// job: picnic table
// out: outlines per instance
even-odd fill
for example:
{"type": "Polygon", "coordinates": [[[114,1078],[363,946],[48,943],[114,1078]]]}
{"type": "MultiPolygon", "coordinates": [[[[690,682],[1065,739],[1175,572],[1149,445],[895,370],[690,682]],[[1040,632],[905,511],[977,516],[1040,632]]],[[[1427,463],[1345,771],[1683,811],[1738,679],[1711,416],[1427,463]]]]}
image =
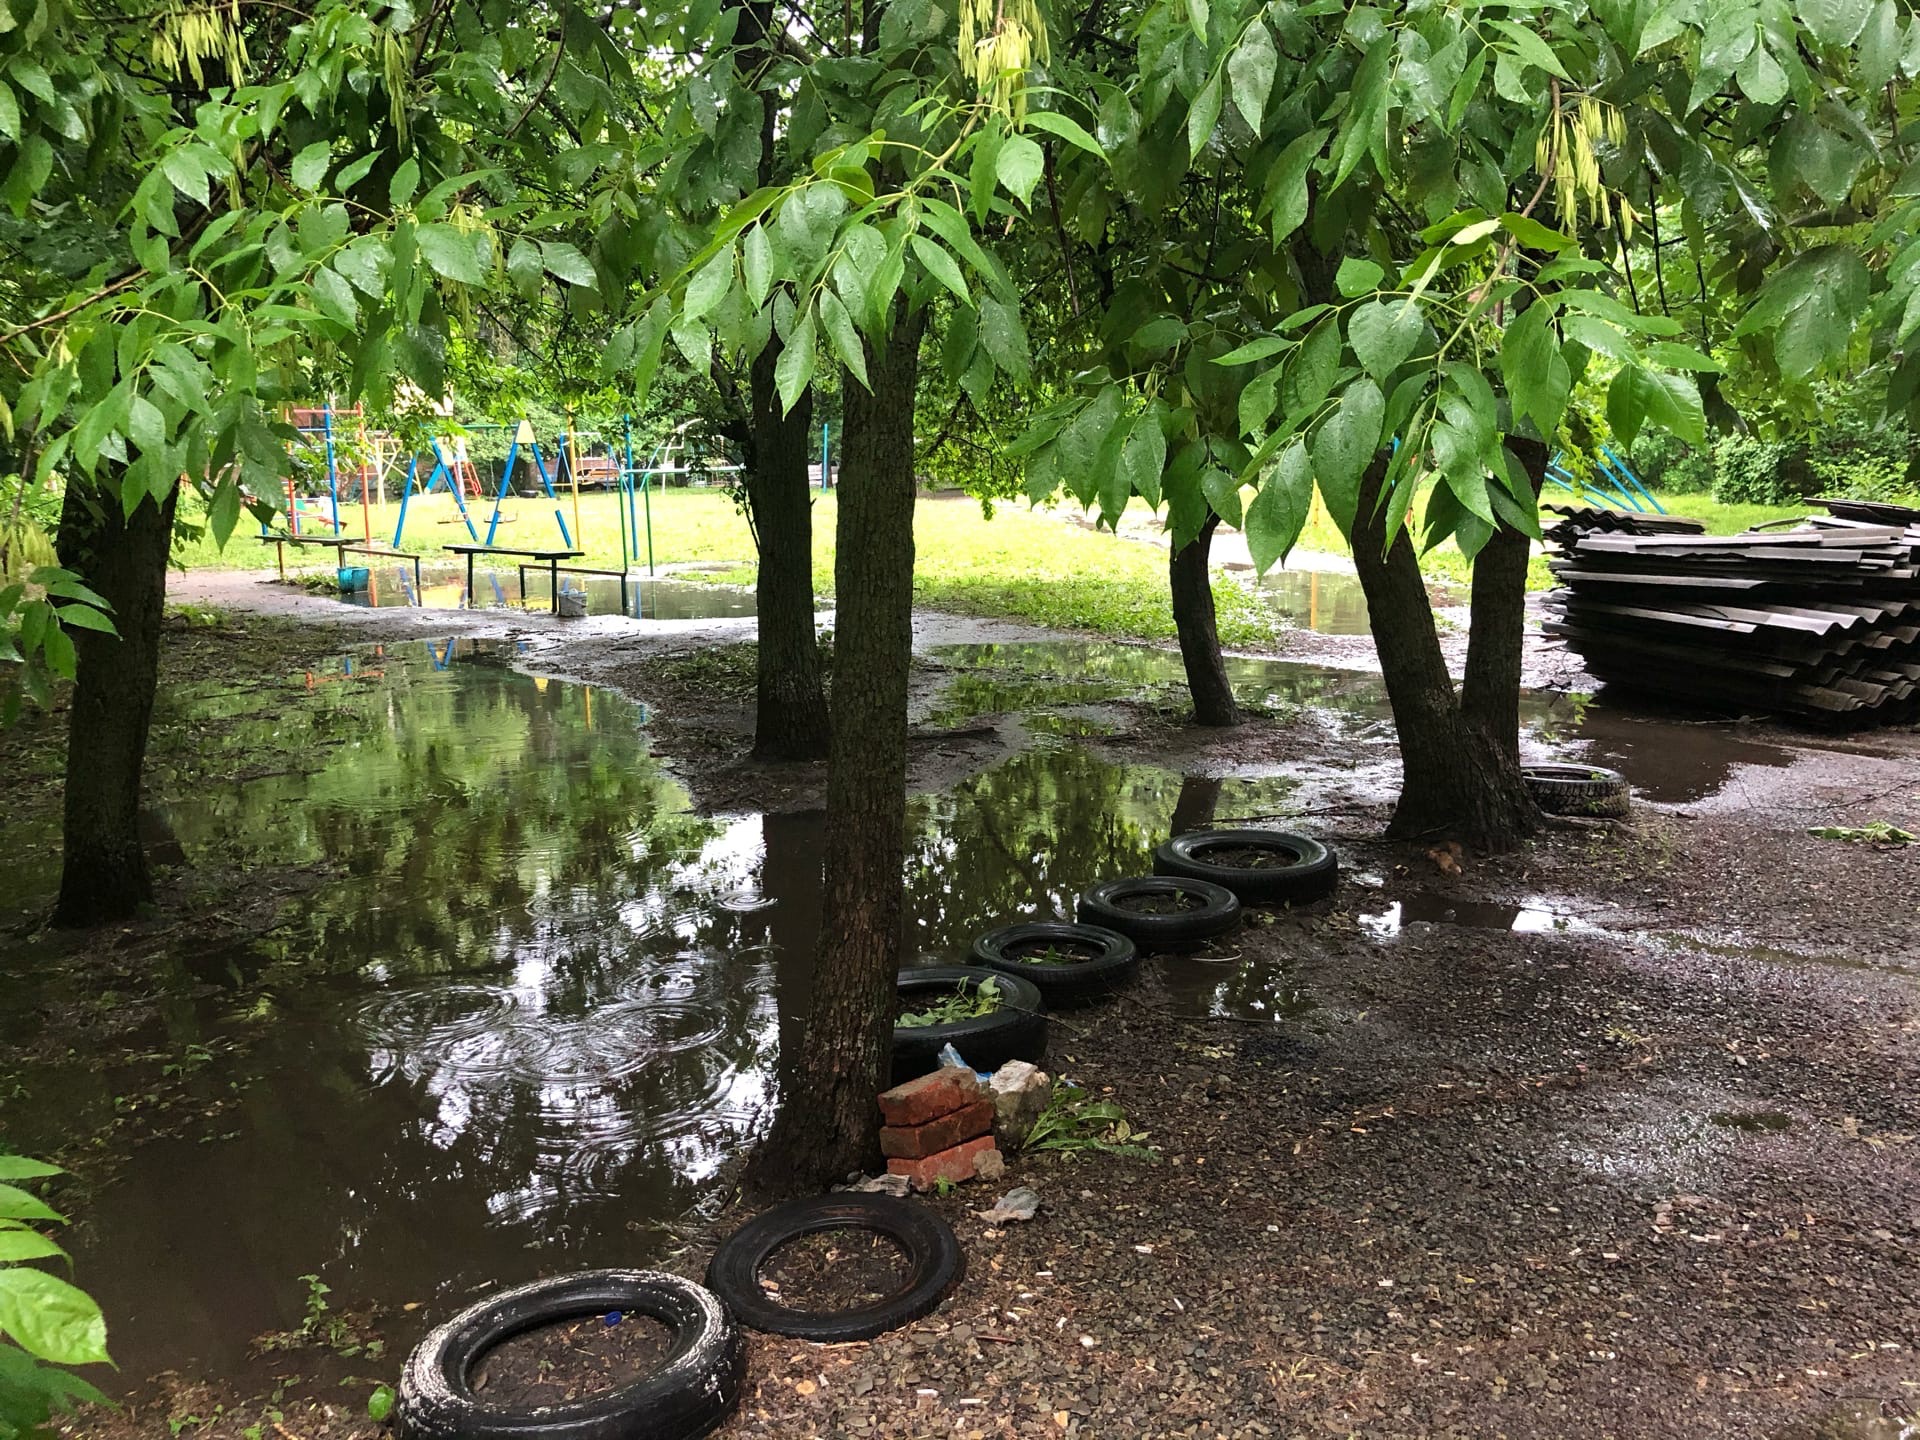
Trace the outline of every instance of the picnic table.
{"type": "Polygon", "coordinates": [[[545,549],[490,546],[482,544],[447,544],[443,548],[453,553],[465,556],[467,565],[467,593],[470,604],[474,589],[474,560],[477,555],[493,555],[519,558],[518,564],[521,600],[526,600],[526,571],[529,565],[546,565],[550,574],[551,610],[558,614],[560,590],[558,577],[562,561],[583,557],[587,552],[577,549],[545,549]]]}
{"type": "Polygon", "coordinates": [[[362,554],[378,558],[395,558],[413,561],[416,592],[421,584],[421,556],[414,552],[402,552],[389,548],[378,547],[355,541],[349,536],[310,536],[285,532],[265,531],[257,537],[261,543],[275,543],[279,579],[286,579],[285,550],[286,545],[310,546],[334,550],[337,569],[341,555],[348,553],[362,554]]]}

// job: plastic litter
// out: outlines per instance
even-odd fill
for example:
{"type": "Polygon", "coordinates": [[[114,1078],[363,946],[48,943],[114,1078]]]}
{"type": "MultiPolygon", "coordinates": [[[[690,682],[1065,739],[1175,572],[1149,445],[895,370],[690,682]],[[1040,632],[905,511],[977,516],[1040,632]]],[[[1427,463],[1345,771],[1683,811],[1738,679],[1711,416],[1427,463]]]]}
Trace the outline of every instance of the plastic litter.
{"type": "Polygon", "coordinates": [[[1038,1193],[1029,1187],[1021,1186],[1007,1192],[989,1210],[976,1212],[978,1218],[990,1224],[1003,1225],[1012,1222],[1023,1222],[1033,1219],[1041,1203],[1041,1198],[1038,1193]]]}

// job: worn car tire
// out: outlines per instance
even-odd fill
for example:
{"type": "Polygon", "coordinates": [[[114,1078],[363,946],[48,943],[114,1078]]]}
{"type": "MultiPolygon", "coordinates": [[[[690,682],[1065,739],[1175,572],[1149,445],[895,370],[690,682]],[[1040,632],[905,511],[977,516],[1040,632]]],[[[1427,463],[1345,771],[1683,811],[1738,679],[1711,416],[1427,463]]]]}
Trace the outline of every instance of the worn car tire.
{"type": "Polygon", "coordinates": [[[994,981],[1001,997],[1000,1007],[988,1015],[937,1025],[894,1028],[891,1075],[895,1085],[938,1068],[938,1052],[948,1043],[977,1071],[992,1071],[1011,1059],[1038,1061],[1044,1056],[1047,1037],[1046,1004],[1040,991],[1030,980],[977,966],[930,966],[901,970],[897,983],[900,996],[951,989],[960,981],[994,981]]]}
{"type": "Polygon", "coordinates": [[[1033,922],[1006,926],[977,937],[971,949],[974,964],[1031,982],[1050,1005],[1100,997],[1131,977],[1140,962],[1138,949],[1132,940],[1116,931],[1099,926],[1053,922],[1033,922]],[[1093,949],[1097,952],[1086,960],[1063,963],[1039,963],[1021,958],[1017,952],[1030,946],[1060,944],[1093,949]]]}
{"type": "Polygon", "coordinates": [[[1133,939],[1140,948],[1148,950],[1192,949],[1232,931],[1240,923],[1241,903],[1231,890],[1206,880],[1180,876],[1148,876],[1109,881],[1092,887],[1079,898],[1076,915],[1081,922],[1112,929],[1133,939]],[[1201,907],[1179,913],[1151,914],[1127,908],[1121,903],[1131,896],[1183,894],[1199,899],[1201,907]]]}
{"type": "Polygon", "coordinates": [[[787,1202],[751,1219],[721,1244],[708,1267],[706,1281],[743,1325],[761,1331],[825,1344],[870,1339],[932,1312],[964,1275],[964,1256],[951,1226],[933,1210],[911,1201],[875,1193],[839,1193],[787,1202]],[[900,1246],[908,1258],[908,1276],[900,1290],[871,1304],[837,1312],[810,1312],[783,1306],[766,1293],[759,1282],[760,1271],[773,1252],[785,1243],[817,1232],[843,1229],[865,1230],[885,1235],[900,1246]]]}
{"type": "Polygon", "coordinates": [[[1242,903],[1288,903],[1317,900],[1331,893],[1338,882],[1338,859],[1329,847],[1307,836],[1285,832],[1253,829],[1198,830],[1173,837],[1154,850],[1155,873],[1166,876],[1180,876],[1209,881],[1232,891],[1242,903]],[[1246,867],[1223,863],[1212,854],[1234,849],[1256,849],[1278,855],[1284,863],[1270,867],[1246,867]]]}
{"type": "Polygon", "coordinates": [[[500,1292],[467,1308],[429,1334],[409,1358],[398,1385],[395,1424],[400,1440],[671,1440],[692,1440],[715,1429],[735,1409],[743,1383],[745,1353],[742,1333],[715,1296],[690,1280],[663,1272],[605,1269],[546,1279],[500,1292]],[[475,1393],[469,1380],[478,1361],[497,1344],[542,1325],[614,1311],[650,1316],[672,1329],[673,1343],[662,1365],[627,1385],[557,1405],[523,1408],[490,1404],[475,1393]]]}
{"type": "Polygon", "coordinates": [[[1522,773],[1528,791],[1541,810],[1551,815],[1617,818],[1628,815],[1631,805],[1631,789],[1624,776],[1610,769],[1574,763],[1548,763],[1522,766],[1522,773]]]}

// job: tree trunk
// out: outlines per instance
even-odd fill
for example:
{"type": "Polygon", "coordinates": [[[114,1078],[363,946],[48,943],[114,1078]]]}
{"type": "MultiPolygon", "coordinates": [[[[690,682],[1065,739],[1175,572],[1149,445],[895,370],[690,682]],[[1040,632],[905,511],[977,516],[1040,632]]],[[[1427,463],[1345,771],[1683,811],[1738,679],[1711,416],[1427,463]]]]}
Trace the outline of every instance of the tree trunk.
{"type": "Polygon", "coordinates": [[[1511,756],[1490,731],[1468,722],[1448,671],[1410,537],[1404,529],[1385,548],[1385,515],[1380,503],[1386,465],[1384,456],[1362,478],[1352,548],[1369,613],[1403,759],[1402,789],[1387,834],[1408,839],[1453,838],[1482,849],[1508,849],[1535,829],[1538,815],[1520,780],[1516,748],[1511,756]]]}
{"type": "Polygon", "coordinates": [[[782,415],[774,376],[781,344],[772,338],[753,363],[750,374],[752,451],[744,485],[759,549],[756,597],[758,620],[755,757],[776,760],[818,760],[828,754],[830,723],[815,624],[811,545],[811,504],[808,469],[812,421],[812,391],[806,389],[789,413],[782,415]]]}
{"type": "MultiPolygon", "coordinates": [[[[1462,710],[1468,722],[1477,727],[1518,767],[1519,701],[1524,639],[1526,579],[1531,556],[1529,537],[1502,523],[1475,558],[1472,577],[1469,642],[1461,695],[1462,710]]],[[[1536,495],[1551,456],[1541,442],[1515,438],[1508,445],[1531,477],[1536,495]]]]}
{"type": "Polygon", "coordinates": [[[1187,775],[1183,777],[1170,823],[1170,834],[1175,836],[1213,826],[1223,782],[1219,777],[1187,775]]]}
{"type": "Polygon", "coordinates": [[[77,659],[65,771],[63,871],[52,922],[62,926],[84,926],[129,918],[152,897],[152,886],[138,826],[143,765],[156,689],[162,614],[177,488],[162,505],[148,496],[128,518],[115,486],[96,487],[73,480],[67,487],[57,537],[59,560],[110,603],[117,636],[78,628],[73,633],[77,659]]]}
{"type": "Polygon", "coordinates": [[[822,922],[805,1036],[777,1120],[748,1173],[749,1188],[762,1194],[814,1189],[870,1164],[877,1154],[878,1095],[889,1063],[900,942],[905,819],[906,719],[912,632],[913,522],[915,490],[913,422],[922,316],[895,311],[893,333],[884,346],[866,343],[871,393],[850,376],[843,380],[845,415],[836,572],[837,609],[822,922]]]}
{"type": "Polygon", "coordinates": [[[1210,513],[1193,541],[1170,553],[1169,572],[1173,614],[1197,723],[1204,726],[1231,727],[1245,722],[1228,680],[1219,642],[1209,566],[1210,542],[1219,521],[1219,515],[1210,513]]]}

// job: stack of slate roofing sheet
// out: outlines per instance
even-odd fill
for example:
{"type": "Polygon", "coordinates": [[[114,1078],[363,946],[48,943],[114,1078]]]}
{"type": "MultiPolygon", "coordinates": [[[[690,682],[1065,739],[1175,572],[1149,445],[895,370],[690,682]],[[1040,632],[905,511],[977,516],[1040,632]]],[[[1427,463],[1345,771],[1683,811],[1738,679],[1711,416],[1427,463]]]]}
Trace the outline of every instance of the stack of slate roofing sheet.
{"type": "Polygon", "coordinates": [[[1751,531],[1735,536],[1621,533],[1597,528],[1574,530],[1559,539],[1561,555],[1549,563],[1563,587],[1549,595],[1547,633],[1563,637],[1597,679],[1720,710],[1765,711],[1826,723],[1871,724],[1905,720],[1920,712],[1920,510],[1892,516],[1879,506],[1875,521],[1838,514],[1816,517],[1792,531],[1751,531]]]}
{"type": "Polygon", "coordinates": [[[1698,521],[1675,516],[1611,509],[1606,507],[1559,504],[1542,504],[1541,510],[1566,517],[1543,532],[1548,540],[1563,542],[1587,531],[1602,531],[1638,534],[1680,533],[1703,533],[1704,525],[1698,521]]]}

